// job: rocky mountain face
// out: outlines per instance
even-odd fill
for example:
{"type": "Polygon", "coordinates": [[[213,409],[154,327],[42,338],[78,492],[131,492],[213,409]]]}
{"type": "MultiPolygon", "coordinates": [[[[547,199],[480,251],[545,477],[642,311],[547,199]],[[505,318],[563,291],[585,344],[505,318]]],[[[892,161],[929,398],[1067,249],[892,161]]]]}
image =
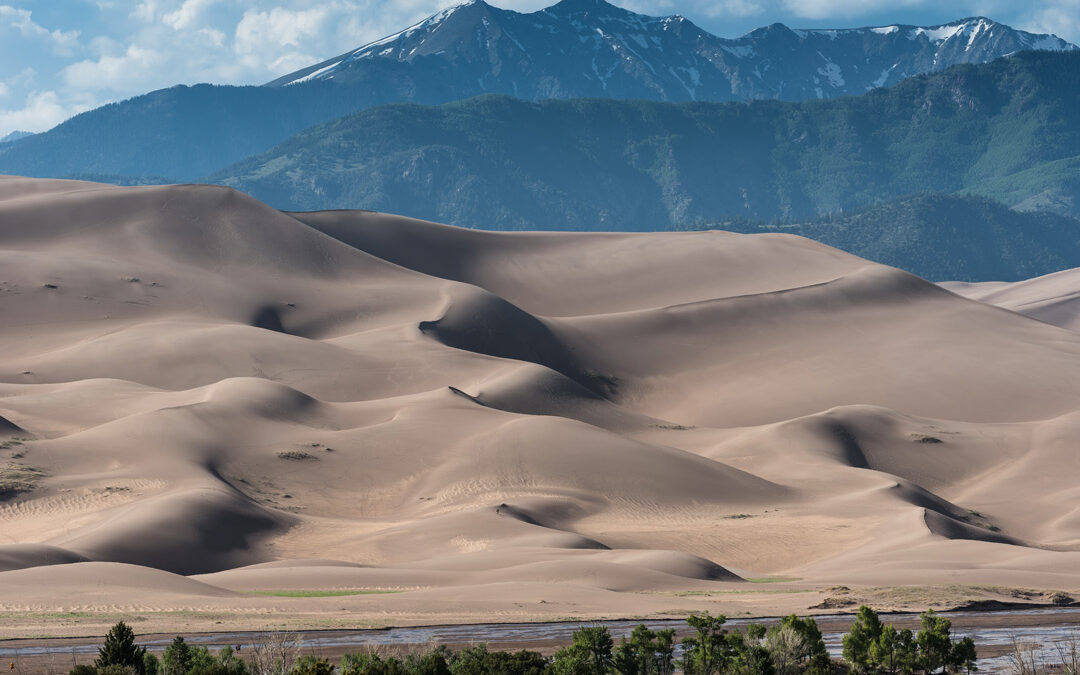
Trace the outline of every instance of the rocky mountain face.
{"type": "Polygon", "coordinates": [[[405,100],[453,100],[486,93],[501,93],[527,99],[590,97],[720,101],[770,98],[792,100],[858,95],[917,74],[938,71],[960,63],[982,63],[1022,50],[1070,50],[1076,47],[1054,36],[1026,33],[980,16],[934,27],[894,26],[830,30],[796,30],[777,23],[732,40],[712,35],[681,16],[653,17],[634,13],[600,0],[565,0],[543,10],[525,14],[493,7],[482,0],[475,0],[443,11],[399,33],[273,81],[271,87],[320,80],[348,84],[392,84],[405,100]]]}

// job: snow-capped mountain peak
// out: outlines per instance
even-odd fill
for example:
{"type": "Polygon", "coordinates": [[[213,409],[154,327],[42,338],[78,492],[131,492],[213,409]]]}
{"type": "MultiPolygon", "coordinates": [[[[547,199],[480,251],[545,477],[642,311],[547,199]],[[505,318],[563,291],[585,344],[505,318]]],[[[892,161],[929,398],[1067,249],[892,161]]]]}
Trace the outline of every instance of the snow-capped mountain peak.
{"type": "Polygon", "coordinates": [[[715,100],[824,98],[862,93],[916,74],[944,69],[954,64],[984,62],[1027,49],[1066,50],[1077,48],[1056,36],[1025,33],[981,16],[929,27],[899,25],[836,29],[793,29],[777,22],[734,39],[717,38],[681,16],[657,17],[638,14],[601,0],[566,0],[530,14],[501,9],[480,0],[472,0],[442,11],[399,32],[273,81],[271,87],[316,81],[386,88],[401,99],[429,102],[458,99],[494,91],[531,99],[598,96],[668,100],[715,100]]]}

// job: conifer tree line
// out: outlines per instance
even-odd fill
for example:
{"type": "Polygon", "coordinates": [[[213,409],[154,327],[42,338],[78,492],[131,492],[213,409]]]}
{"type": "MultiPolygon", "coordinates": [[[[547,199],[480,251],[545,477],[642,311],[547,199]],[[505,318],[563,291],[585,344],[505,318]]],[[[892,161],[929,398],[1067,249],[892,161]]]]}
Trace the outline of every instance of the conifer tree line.
{"type": "Polygon", "coordinates": [[[302,656],[298,636],[270,635],[264,643],[252,646],[246,659],[227,645],[215,654],[203,646],[192,646],[178,635],[159,658],[136,644],[133,630],[121,621],[109,631],[93,665],[77,665],[69,675],[673,675],[819,675],[851,673],[857,675],[905,675],[947,673],[970,673],[976,669],[976,648],[970,636],[954,641],[951,636],[951,621],[930,611],[922,614],[919,631],[885,625],[870,607],[861,607],[849,632],[842,637],[843,660],[831,659],[816,620],[790,615],[770,627],[754,622],[738,630],[728,630],[724,615],[691,614],[686,621],[692,632],[677,643],[674,629],[652,631],[642,623],[616,644],[606,626],[585,626],[574,632],[571,643],[547,657],[533,651],[489,651],[484,644],[455,651],[444,646],[399,657],[367,652],[346,654],[338,664],[309,655],[302,656]]]}

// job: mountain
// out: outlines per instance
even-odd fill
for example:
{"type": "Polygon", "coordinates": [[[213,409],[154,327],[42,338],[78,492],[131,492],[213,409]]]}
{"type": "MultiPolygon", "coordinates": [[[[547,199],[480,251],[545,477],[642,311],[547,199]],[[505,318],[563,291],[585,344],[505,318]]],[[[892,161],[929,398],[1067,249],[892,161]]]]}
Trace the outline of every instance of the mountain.
{"type": "Polygon", "coordinates": [[[280,89],[202,85],[172,87],[82,113],[48,131],[0,146],[0,173],[45,177],[80,177],[120,184],[187,181],[264,150],[304,129],[366,107],[396,99],[358,88],[315,83],[305,87],[280,89]]]}
{"type": "Polygon", "coordinates": [[[1080,214],[1080,156],[1074,156],[1039,164],[1018,173],[977,183],[966,189],[967,193],[984,195],[1001,201],[1019,210],[1043,210],[1066,214],[1080,214]]]}
{"type": "Polygon", "coordinates": [[[300,133],[270,151],[212,175],[206,180],[234,186],[283,209],[368,208],[466,226],[502,229],[650,230],[694,226],[736,216],[753,220],[808,219],[918,192],[955,192],[1018,176],[1080,156],[1080,53],[1026,52],[987,64],[958,66],[941,73],[919,76],[860,97],[805,102],[695,103],[589,100],[527,102],[493,95],[440,106],[393,105],[367,110],[300,133]]]}
{"type": "Polygon", "coordinates": [[[903,197],[852,212],[841,213],[807,222],[773,225],[728,221],[711,224],[711,228],[747,233],[779,232],[800,235],[877,262],[897,267],[931,280],[976,281],[987,280],[1016,281],[1080,265],[1080,220],[1052,213],[1015,211],[994,200],[982,197],[935,194],[903,197]]]}
{"type": "Polygon", "coordinates": [[[33,133],[19,130],[15,130],[0,138],[0,144],[12,142],[24,138],[35,135],[33,133]]]}
{"type": "Polygon", "coordinates": [[[83,113],[45,133],[0,146],[0,172],[39,177],[86,177],[124,184],[166,180],[189,181],[266,150],[302,130],[372,106],[397,102],[440,104],[491,92],[529,99],[592,97],[675,101],[826,98],[856,94],[895,83],[908,76],[970,62],[983,62],[1022,50],[1072,50],[1076,47],[1054,36],[1025,33],[981,17],[933,27],[896,26],[837,30],[791,30],[777,23],[733,40],[711,35],[683,17],[649,18],[597,0],[566,0],[544,10],[527,15],[475,2],[448,9],[402,32],[258,87],[182,86],[161,90],[83,113]]]}
{"type": "Polygon", "coordinates": [[[771,98],[794,100],[852,95],[897,82],[913,74],[937,71],[958,63],[980,63],[1023,50],[1070,50],[1076,47],[1054,36],[1025,33],[980,16],[934,27],[898,26],[832,30],[794,30],[777,23],[735,39],[719,38],[680,16],[654,17],[637,14],[599,0],[567,0],[528,15],[494,7],[481,0],[472,1],[437,14],[401,32],[270,82],[275,87],[316,80],[346,83],[368,82],[390,65],[404,64],[412,89],[434,91],[449,101],[487,93],[501,93],[527,99],[595,97],[676,101],[697,100],[720,101],[771,98]]]}

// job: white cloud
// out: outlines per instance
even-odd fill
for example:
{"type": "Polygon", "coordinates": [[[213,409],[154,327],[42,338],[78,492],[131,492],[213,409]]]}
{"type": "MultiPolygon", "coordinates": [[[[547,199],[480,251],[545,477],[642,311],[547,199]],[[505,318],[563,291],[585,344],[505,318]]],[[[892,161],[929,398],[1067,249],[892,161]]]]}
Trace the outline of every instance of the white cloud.
{"type": "Polygon", "coordinates": [[[144,23],[151,23],[157,20],[157,16],[160,10],[158,4],[155,0],[146,0],[137,4],[131,13],[131,18],[135,19],[144,23]]]}
{"type": "Polygon", "coordinates": [[[221,0],[184,0],[181,6],[175,11],[164,14],[162,21],[167,25],[178,31],[194,27],[199,19],[204,10],[219,2],[221,0]]]}
{"type": "Polygon", "coordinates": [[[70,54],[78,43],[79,31],[48,30],[33,20],[31,11],[7,5],[0,5],[0,25],[10,26],[18,30],[24,37],[38,39],[46,39],[51,43],[55,51],[60,54],[70,54]]]}
{"type": "Polygon", "coordinates": [[[162,76],[159,70],[165,60],[160,52],[132,44],[120,55],[104,55],[96,60],[85,60],[68,65],[63,70],[63,78],[67,85],[77,90],[111,90],[121,92],[126,92],[162,76]]]}
{"type": "Polygon", "coordinates": [[[1080,0],[1056,0],[1045,3],[1043,7],[1030,11],[1021,27],[1032,32],[1054,34],[1075,44],[1080,44],[1080,0]]]}
{"type": "Polygon", "coordinates": [[[929,0],[784,0],[783,4],[787,11],[801,18],[812,19],[844,18],[864,15],[882,11],[916,7],[929,4],[929,0]]]}
{"type": "Polygon", "coordinates": [[[198,31],[199,34],[208,39],[211,44],[217,47],[223,47],[228,36],[223,32],[213,28],[203,28],[198,31]]]}
{"type": "Polygon", "coordinates": [[[761,3],[750,0],[731,0],[728,2],[717,5],[723,8],[724,14],[713,16],[720,16],[727,14],[740,17],[752,16],[762,14],[765,10],[761,3]]]}
{"type": "Polygon", "coordinates": [[[4,83],[0,81],[0,98],[7,96],[10,90],[8,86],[4,83]]]}
{"type": "Polygon", "coordinates": [[[70,105],[63,104],[55,91],[35,91],[30,93],[26,100],[26,104],[22,109],[12,110],[0,110],[0,136],[16,130],[36,132],[49,129],[77,113],[93,107],[86,103],[70,105]]]}
{"type": "Polygon", "coordinates": [[[320,37],[325,37],[331,7],[325,5],[314,9],[290,10],[281,7],[276,7],[268,11],[247,10],[235,28],[233,51],[237,59],[236,65],[251,71],[261,71],[268,75],[292,71],[318,61],[319,57],[312,53],[309,47],[322,44],[320,37]]]}
{"type": "Polygon", "coordinates": [[[322,33],[329,11],[326,6],[303,10],[289,10],[282,7],[275,7],[269,11],[246,10],[235,31],[235,50],[240,54],[251,53],[265,49],[287,46],[295,47],[306,41],[316,38],[322,33]]]}
{"type": "MultiPolygon", "coordinates": [[[[692,18],[708,17],[712,19],[737,18],[759,15],[766,11],[768,3],[764,0],[699,0],[674,2],[670,0],[620,0],[619,5],[636,12],[656,16],[663,16],[678,14],[692,18]]],[[[528,7],[532,10],[540,9],[550,2],[536,7],[528,7]]]]}

